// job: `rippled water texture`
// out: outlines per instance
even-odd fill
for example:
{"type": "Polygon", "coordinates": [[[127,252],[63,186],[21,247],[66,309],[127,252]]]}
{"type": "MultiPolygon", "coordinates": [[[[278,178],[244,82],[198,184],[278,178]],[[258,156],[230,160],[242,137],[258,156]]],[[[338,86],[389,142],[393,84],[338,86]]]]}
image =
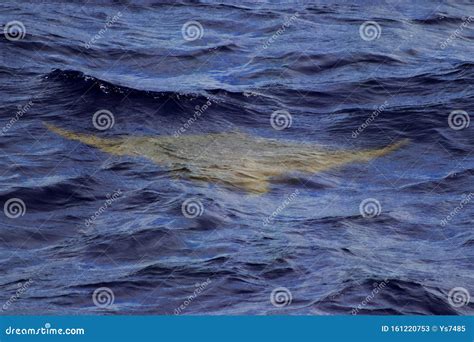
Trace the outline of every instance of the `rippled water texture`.
{"type": "Polygon", "coordinates": [[[33,2],[4,1],[0,5],[0,79],[0,268],[0,304],[4,314],[317,314],[473,314],[474,208],[474,121],[474,58],[472,5],[429,1],[376,3],[286,2],[145,1],[33,2]]]}

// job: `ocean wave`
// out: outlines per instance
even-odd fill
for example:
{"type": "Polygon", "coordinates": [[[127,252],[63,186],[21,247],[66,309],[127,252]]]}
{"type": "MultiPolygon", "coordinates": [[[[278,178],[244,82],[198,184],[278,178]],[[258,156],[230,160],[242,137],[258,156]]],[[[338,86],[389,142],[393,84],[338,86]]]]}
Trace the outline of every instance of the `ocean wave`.
{"type": "Polygon", "coordinates": [[[317,307],[323,310],[332,312],[336,311],[340,314],[381,315],[456,315],[461,314],[456,309],[446,305],[446,300],[443,293],[438,289],[429,287],[420,282],[390,278],[386,279],[369,278],[365,279],[361,282],[354,282],[336,293],[329,296],[316,303],[317,307]],[[405,303],[402,307],[396,304],[401,302],[405,303]],[[419,305],[424,302],[427,305],[419,305]]]}
{"type": "Polygon", "coordinates": [[[435,14],[429,3],[387,6],[360,4],[314,4],[314,0],[288,4],[248,1],[232,4],[213,1],[134,1],[123,3],[92,0],[86,8],[73,3],[4,3],[3,22],[15,19],[26,25],[25,37],[15,41],[1,35],[2,63],[0,71],[4,93],[1,115],[0,205],[12,200],[25,203],[24,214],[12,219],[0,212],[0,268],[5,276],[0,298],[6,302],[19,282],[32,278],[36,283],[10,309],[11,314],[172,314],[204,282],[211,282],[183,314],[333,314],[406,315],[473,314],[472,302],[458,308],[449,303],[448,292],[458,286],[468,289],[472,281],[472,205],[460,205],[474,175],[472,120],[474,67],[470,30],[460,30],[468,6],[440,4],[435,14]],[[98,287],[108,287],[116,297],[110,310],[100,310],[90,298],[98,287]],[[379,149],[407,138],[409,142],[391,153],[367,160],[361,150],[379,149]],[[293,301],[284,307],[273,306],[270,297],[273,289],[287,287],[293,301]],[[189,42],[182,33],[184,23],[197,20],[202,27],[200,38],[189,42]],[[102,131],[94,125],[94,114],[103,109],[111,113],[113,125],[102,131]],[[361,36],[360,27],[369,20],[380,26],[379,34],[370,41],[361,36]],[[464,110],[460,128],[449,124],[450,112],[464,110]],[[291,165],[305,165],[312,159],[310,172],[291,172],[291,165]],[[184,209],[191,200],[199,210],[194,218],[184,209]],[[275,113],[285,113],[285,127],[274,124],[275,113]],[[129,142],[146,143],[147,149],[138,151],[129,142]],[[373,218],[364,211],[364,202],[373,205],[373,218]],[[266,164],[253,157],[257,151],[266,158],[266,164]],[[332,160],[337,167],[318,171],[332,160]],[[118,190],[121,196],[112,202],[108,198],[118,190]],[[107,20],[120,11],[118,22],[107,20]],[[116,154],[129,146],[129,154],[116,154]],[[267,148],[258,151],[263,140],[267,148]],[[348,157],[346,165],[336,163],[348,157]],[[297,13],[297,20],[286,20],[297,13]]]}
{"type": "Polygon", "coordinates": [[[66,70],[56,69],[44,76],[44,80],[58,80],[69,81],[74,86],[90,89],[91,88],[95,91],[104,94],[113,94],[122,95],[129,94],[141,96],[147,96],[155,98],[185,95],[192,95],[196,96],[196,94],[189,93],[189,94],[167,91],[150,90],[130,87],[123,84],[113,82],[94,77],[77,70],[66,70]]]}

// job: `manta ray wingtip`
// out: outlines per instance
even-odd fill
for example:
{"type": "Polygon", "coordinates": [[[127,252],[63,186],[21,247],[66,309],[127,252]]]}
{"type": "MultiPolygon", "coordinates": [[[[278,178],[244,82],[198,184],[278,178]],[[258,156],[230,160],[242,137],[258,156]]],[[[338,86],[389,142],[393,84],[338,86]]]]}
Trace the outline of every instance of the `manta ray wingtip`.
{"type": "Polygon", "coordinates": [[[101,148],[107,147],[111,144],[99,137],[93,135],[89,135],[85,134],[72,132],[49,123],[43,122],[43,125],[50,131],[64,138],[71,140],[79,141],[85,144],[96,147],[101,148]]]}
{"type": "Polygon", "coordinates": [[[42,123],[44,127],[46,127],[48,130],[53,132],[62,136],[67,135],[65,134],[69,133],[69,132],[59,127],[49,123],[43,121],[42,123]]]}
{"type": "Polygon", "coordinates": [[[393,151],[398,149],[403,146],[407,145],[410,141],[410,139],[409,138],[405,138],[398,141],[387,146],[386,149],[390,150],[388,151],[393,151]]]}

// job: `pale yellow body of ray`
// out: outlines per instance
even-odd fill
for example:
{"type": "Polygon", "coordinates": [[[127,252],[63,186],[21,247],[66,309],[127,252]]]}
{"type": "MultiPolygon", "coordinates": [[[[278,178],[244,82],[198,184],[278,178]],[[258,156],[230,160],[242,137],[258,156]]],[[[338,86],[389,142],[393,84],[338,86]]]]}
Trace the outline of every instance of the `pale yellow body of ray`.
{"type": "Polygon", "coordinates": [[[190,179],[195,180],[218,183],[227,186],[240,188],[252,193],[264,193],[268,191],[270,179],[293,172],[315,173],[342,166],[349,163],[358,162],[366,162],[394,151],[407,143],[406,139],[379,149],[361,150],[332,150],[316,145],[262,138],[236,132],[198,135],[164,136],[153,137],[143,136],[139,137],[129,136],[108,139],[86,134],[71,132],[49,124],[45,124],[48,129],[65,138],[78,141],[111,154],[119,156],[141,156],[190,179]]]}

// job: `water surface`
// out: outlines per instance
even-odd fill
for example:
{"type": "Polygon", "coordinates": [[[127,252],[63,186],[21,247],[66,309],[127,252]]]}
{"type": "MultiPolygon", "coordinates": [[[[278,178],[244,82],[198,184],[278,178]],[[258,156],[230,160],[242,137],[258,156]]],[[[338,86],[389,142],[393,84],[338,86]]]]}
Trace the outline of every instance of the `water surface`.
{"type": "MultiPolygon", "coordinates": [[[[470,5],[429,1],[385,3],[275,2],[151,1],[29,2],[5,1],[0,4],[0,23],[20,21],[26,29],[22,40],[0,39],[0,135],[0,204],[19,198],[27,211],[16,219],[0,214],[1,303],[6,303],[20,287],[25,289],[3,314],[354,314],[474,314],[473,302],[460,306],[450,304],[450,291],[458,286],[473,294],[473,245],[473,124],[452,125],[448,119],[454,109],[473,116],[474,48],[470,5]],[[372,159],[310,173],[288,172],[273,178],[263,193],[256,194],[231,186],[179,176],[166,166],[139,155],[117,155],[51,132],[44,124],[103,139],[142,137],[185,139],[189,135],[240,134],[300,145],[347,151],[378,149],[408,138],[409,143],[394,152],[372,159]],[[94,304],[93,292],[104,287],[112,292],[114,301],[104,308],[94,304]],[[377,22],[376,38],[361,35],[360,28],[367,21],[377,22]],[[181,30],[190,20],[199,22],[197,38],[181,30]],[[101,121],[93,120],[96,112],[105,113],[101,121]]],[[[184,174],[188,174],[205,149],[194,148],[181,159],[184,174]]],[[[228,143],[210,150],[235,152],[228,143]]]]}

